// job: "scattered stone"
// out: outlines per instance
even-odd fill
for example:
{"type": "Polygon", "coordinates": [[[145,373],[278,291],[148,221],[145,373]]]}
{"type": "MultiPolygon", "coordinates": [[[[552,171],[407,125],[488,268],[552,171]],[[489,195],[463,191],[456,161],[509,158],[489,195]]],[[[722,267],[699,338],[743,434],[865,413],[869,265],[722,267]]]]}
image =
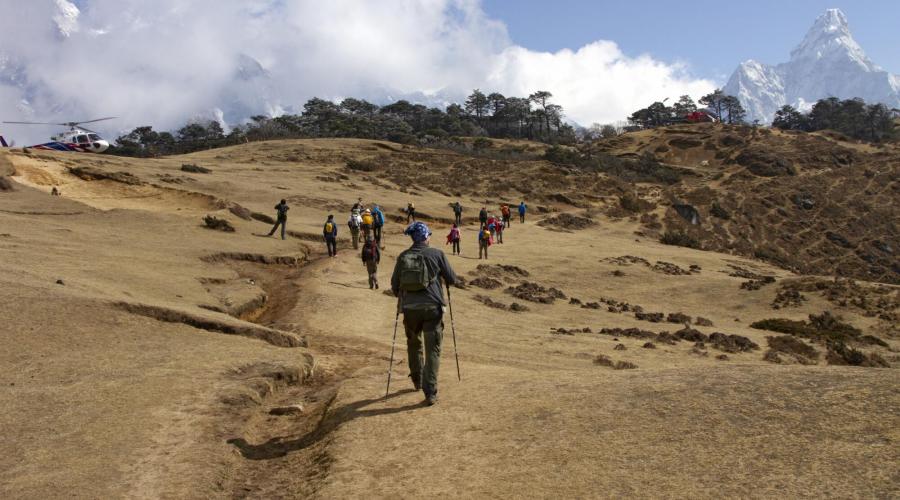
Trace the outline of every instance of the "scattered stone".
{"type": "Polygon", "coordinates": [[[777,291],[776,296],[771,305],[772,309],[778,309],[790,307],[798,307],[802,305],[802,303],[807,301],[806,297],[796,290],[789,290],[783,288],[777,291]]]}
{"type": "Polygon", "coordinates": [[[754,350],[759,349],[759,346],[748,338],[743,336],[718,332],[714,332],[709,337],[709,341],[716,349],[730,353],[747,352],[754,350]]]}
{"type": "Polygon", "coordinates": [[[692,274],[691,271],[686,270],[674,264],[667,262],[661,261],[657,261],[650,269],[656,272],[668,275],[688,275],[692,274]]]}
{"type": "Polygon", "coordinates": [[[487,277],[480,277],[470,280],[469,285],[489,290],[497,289],[503,285],[499,280],[493,278],[487,277]]]}
{"type": "Polygon", "coordinates": [[[221,219],[211,215],[208,215],[203,218],[203,220],[207,228],[221,231],[226,232],[235,232],[235,228],[231,224],[231,223],[224,219],[221,219]]]}
{"type": "Polygon", "coordinates": [[[663,331],[658,334],[656,340],[661,343],[670,344],[668,345],[673,345],[681,339],[669,333],[670,332],[663,331]]]}
{"type": "Polygon", "coordinates": [[[489,307],[498,309],[502,310],[506,310],[508,308],[505,304],[497,302],[493,300],[489,297],[482,295],[475,295],[474,299],[488,306],[489,307]]]}
{"type": "Polygon", "coordinates": [[[593,362],[596,364],[612,368],[616,370],[629,369],[635,369],[638,367],[635,364],[627,361],[614,361],[606,355],[600,354],[595,357],[593,362]]]}
{"type": "Polygon", "coordinates": [[[581,305],[582,303],[583,302],[579,299],[573,297],[571,298],[570,299],[569,304],[576,305],[581,305]]]}
{"type": "Polygon", "coordinates": [[[614,350],[621,350],[619,351],[627,350],[626,346],[625,345],[620,343],[621,344],[617,344],[614,348],[614,350]]]}
{"type": "Polygon", "coordinates": [[[717,355],[716,358],[717,360],[728,361],[729,359],[729,357],[725,354],[719,354],[721,355],[717,355]]]}
{"type": "Polygon", "coordinates": [[[512,265],[495,264],[491,265],[487,264],[480,264],[469,274],[480,276],[486,276],[496,278],[519,279],[529,277],[530,273],[522,268],[512,265]]]}
{"type": "Polygon", "coordinates": [[[614,270],[611,274],[612,276],[617,277],[623,277],[627,275],[623,272],[624,271],[619,270],[614,270]]]}
{"type": "Polygon", "coordinates": [[[528,307],[515,302],[514,302],[509,306],[509,310],[513,312],[525,312],[530,311],[528,307]]]}
{"type": "Polygon", "coordinates": [[[607,258],[601,260],[601,262],[609,263],[614,264],[621,266],[629,266],[635,264],[640,264],[645,266],[650,267],[650,263],[646,259],[639,257],[628,255],[623,256],[607,258]]]}
{"type": "Polygon", "coordinates": [[[670,323],[686,324],[690,324],[692,320],[691,316],[679,312],[677,313],[669,313],[666,320],[670,323]]]}
{"type": "Polygon", "coordinates": [[[761,289],[765,285],[770,284],[776,282],[775,277],[771,276],[764,276],[763,278],[758,280],[752,279],[748,281],[741,283],[740,288],[744,290],[753,291],[761,289]]]}
{"type": "Polygon", "coordinates": [[[564,293],[552,287],[546,288],[535,283],[528,282],[524,282],[515,287],[510,287],[506,289],[506,293],[508,293],[519,299],[538,303],[551,304],[557,299],[567,299],[564,293]]]}
{"type": "Polygon", "coordinates": [[[619,328],[602,328],[599,333],[619,337],[619,336],[643,339],[648,339],[652,340],[657,338],[657,335],[653,332],[636,328],[629,328],[625,329],[619,328]]]}
{"type": "Polygon", "coordinates": [[[65,285],[64,281],[61,279],[57,279],[56,282],[56,284],[61,285],[65,285]]]}
{"type": "Polygon", "coordinates": [[[713,322],[710,320],[706,318],[702,317],[697,317],[694,321],[695,325],[709,327],[713,326],[713,322]]]}
{"type": "Polygon", "coordinates": [[[599,303],[597,302],[590,302],[581,306],[582,308],[587,309],[600,309],[601,307],[599,303]]]}
{"type": "Polygon", "coordinates": [[[652,342],[647,342],[642,345],[642,348],[649,349],[656,349],[656,345],[652,342]]]}
{"type": "Polygon", "coordinates": [[[639,320],[652,322],[657,323],[662,322],[664,318],[664,313],[655,313],[639,312],[635,312],[635,318],[639,320]]]}
{"type": "Polygon", "coordinates": [[[694,329],[687,327],[682,329],[675,332],[674,335],[676,338],[687,341],[698,342],[703,342],[708,341],[709,338],[704,334],[694,329]]]}

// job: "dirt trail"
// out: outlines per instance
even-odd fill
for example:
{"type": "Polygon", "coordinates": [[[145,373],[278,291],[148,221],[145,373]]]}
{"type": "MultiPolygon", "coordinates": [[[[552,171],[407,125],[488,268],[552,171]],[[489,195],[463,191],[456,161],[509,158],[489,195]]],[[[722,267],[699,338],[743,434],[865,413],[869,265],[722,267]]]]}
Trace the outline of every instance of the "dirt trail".
{"type": "MultiPolygon", "coordinates": [[[[677,496],[705,497],[740,496],[752,491],[802,495],[814,491],[842,494],[878,494],[896,481],[878,465],[900,458],[889,445],[899,437],[890,427],[900,422],[892,412],[898,396],[895,390],[878,382],[881,373],[831,368],[826,380],[819,369],[772,368],[757,361],[758,354],[737,355],[736,366],[705,358],[690,359],[685,349],[665,349],[657,356],[642,351],[638,340],[553,336],[535,329],[534,322],[547,322],[540,308],[536,316],[493,313],[488,319],[469,291],[454,291],[456,324],[459,331],[463,381],[456,382],[449,320],[446,325],[439,405],[423,408],[421,394],[413,391],[407,378],[402,329],[391,395],[383,399],[394,299],[368,290],[354,253],[346,252],[335,261],[318,262],[304,269],[299,281],[304,296],[294,312],[313,335],[319,360],[334,370],[326,382],[278,401],[308,405],[308,410],[295,421],[256,418],[245,435],[233,442],[248,462],[247,482],[237,496],[276,496],[288,491],[321,497],[465,495],[494,497],[549,496],[632,496],[663,488],[677,496]],[[621,372],[602,369],[591,362],[595,352],[612,352],[618,342],[629,349],[614,356],[637,361],[640,369],[621,372]],[[846,400],[859,401],[852,409],[834,403],[846,400]],[[682,467],[688,449],[692,467],[682,467]]],[[[514,227],[507,237],[517,244],[495,247],[497,258],[535,270],[541,263],[523,258],[530,243],[543,243],[549,232],[530,225],[514,227]]],[[[381,274],[386,279],[402,240],[389,248],[381,274]]],[[[451,259],[460,274],[479,263],[463,257],[451,259]]],[[[609,247],[628,243],[606,233],[609,247]]],[[[703,268],[722,257],[705,254],[703,268]]],[[[577,326],[587,315],[568,314],[577,326]]],[[[567,303],[541,309],[566,310],[567,303]]]]}

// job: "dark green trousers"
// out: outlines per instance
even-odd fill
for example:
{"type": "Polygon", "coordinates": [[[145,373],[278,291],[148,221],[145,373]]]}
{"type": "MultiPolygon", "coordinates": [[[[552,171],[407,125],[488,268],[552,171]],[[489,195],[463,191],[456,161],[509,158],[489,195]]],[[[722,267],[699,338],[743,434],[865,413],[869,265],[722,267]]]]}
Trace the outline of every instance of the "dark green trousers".
{"type": "Polygon", "coordinates": [[[421,376],[422,388],[426,396],[437,393],[437,384],[440,360],[443,332],[442,309],[436,305],[434,308],[419,310],[404,310],[404,324],[407,340],[409,369],[412,377],[421,376]]]}

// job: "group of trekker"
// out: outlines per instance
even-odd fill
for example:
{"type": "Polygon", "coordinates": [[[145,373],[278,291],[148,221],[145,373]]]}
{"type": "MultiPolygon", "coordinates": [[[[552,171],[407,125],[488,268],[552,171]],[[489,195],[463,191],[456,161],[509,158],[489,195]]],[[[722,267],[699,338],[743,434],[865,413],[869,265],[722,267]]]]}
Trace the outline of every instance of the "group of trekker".
{"type": "MultiPolygon", "coordinates": [[[[488,248],[495,243],[502,244],[504,231],[512,225],[511,207],[507,204],[503,204],[499,207],[500,218],[488,212],[484,205],[479,212],[479,229],[477,239],[479,251],[479,259],[488,259],[488,248]]],[[[462,224],[462,216],[463,208],[458,201],[453,205],[454,217],[454,223],[447,237],[447,244],[452,244],[452,252],[455,256],[461,254],[460,244],[461,240],[460,228],[462,224]]],[[[517,207],[520,223],[524,223],[527,207],[523,200],[517,207]]]]}
{"type": "MultiPolygon", "coordinates": [[[[437,402],[437,384],[444,324],[443,318],[446,307],[449,303],[450,286],[457,284],[457,278],[444,252],[430,246],[432,231],[425,223],[415,219],[415,205],[409,202],[406,210],[408,226],[403,233],[412,239],[412,246],[398,255],[391,277],[391,292],[398,298],[397,317],[402,313],[407,342],[409,376],[415,389],[424,391],[424,403],[430,406],[437,402]],[[443,287],[447,288],[447,303],[443,294],[443,287]]],[[[385,221],[384,213],[376,203],[367,208],[360,197],[353,206],[347,223],[350,231],[353,248],[359,250],[359,242],[363,243],[361,258],[367,270],[370,289],[379,289],[377,272],[383,248],[382,232],[385,221]]],[[[494,242],[503,243],[503,231],[511,225],[511,208],[504,203],[500,208],[500,217],[495,216],[482,207],[479,213],[479,258],[487,258],[487,250],[494,242]]],[[[460,255],[461,228],[463,207],[457,201],[453,206],[455,221],[447,237],[447,244],[452,244],[453,255],[460,255]]],[[[329,257],[336,257],[338,225],[333,214],[328,216],[323,228],[323,235],[329,257]]],[[[284,240],[288,206],[284,199],[275,207],[278,218],[269,235],[273,235],[280,225],[284,240]]],[[[523,201],[518,205],[519,222],[524,224],[527,207],[523,201]]]]}

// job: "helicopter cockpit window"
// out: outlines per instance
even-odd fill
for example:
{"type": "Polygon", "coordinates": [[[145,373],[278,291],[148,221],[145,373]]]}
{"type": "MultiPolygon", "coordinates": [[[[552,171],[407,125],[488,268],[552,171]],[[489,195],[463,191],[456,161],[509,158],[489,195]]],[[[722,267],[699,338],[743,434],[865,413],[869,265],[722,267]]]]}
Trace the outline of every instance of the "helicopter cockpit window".
{"type": "Polygon", "coordinates": [[[101,140],[99,135],[95,134],[88,134],[88,139],[89,137],[90,141],[97,141],[101,140]]]}
{"type": "Polygon", "coordinates": [[[88,137],[85,135],[80,135],[76,136],[76,141],[78,144],[82,144],[89,143],[88,137]]]}

